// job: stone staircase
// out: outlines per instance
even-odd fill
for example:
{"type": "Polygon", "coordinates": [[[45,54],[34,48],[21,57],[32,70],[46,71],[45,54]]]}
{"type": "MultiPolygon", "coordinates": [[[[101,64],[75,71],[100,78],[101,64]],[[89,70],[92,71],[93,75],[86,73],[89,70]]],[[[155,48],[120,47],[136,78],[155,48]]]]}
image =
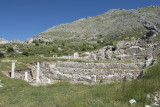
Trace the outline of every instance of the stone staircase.
{"type": "MultiPolygon", "coordinates": [[[[92,62],[82,62],[66,61],[48,62],[44,61],[46,62],[40,62],[39,81],[40,84],[54,83],[56,81],[67,81],[73,83],[81,83],[85,84],[96,83],[111,83],[117,81],[129,81],[133,79],[137,79],[142,72],[145,67],[145,62],[140,61],[129,63],[124,63],[116,61],[108,62],[96,62],[98,63],[92,62]]],[[[36,82],[37,64],[35,63],[33,63],[29,65],[30,67],[30,71],[29,69],[24,71],[16,71],[16,77],[14,78],[19,78],[24,79],[25,77],[25,72],[28,72],[28,79],[31,84],[37,84],[36,82]]]]}
{"type": "Polygon", "coordinates": [[[145,68],[145,64],[144,62],[134,63],[98,63],[94,63],[76,62],[67,62],[59,61],[50,65],[55,66],[50,68],[50,69],[53,75],[49,78],[55,79],[64,80],[66,81],[79,82],[85,83],[83,82],[94,83],[108,83],[116,81],[127,80],[136,79],[143,70],[144,66],[145,68]],[[92,77],[96,77],[96,82],[95,79],[92,79],[92,77]]]}

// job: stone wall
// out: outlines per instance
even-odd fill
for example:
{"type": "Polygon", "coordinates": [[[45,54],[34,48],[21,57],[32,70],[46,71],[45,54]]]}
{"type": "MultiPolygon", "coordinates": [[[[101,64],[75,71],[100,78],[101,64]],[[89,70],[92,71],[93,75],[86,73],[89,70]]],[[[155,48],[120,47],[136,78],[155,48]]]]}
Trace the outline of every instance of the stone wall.
{"type": "MultiPolygon", "coordinates": [[[[142,62],[138,63],[127,63],[129,64],[121,63],[95,63],[75,62],[67,62],[60,61],[56,62],[40,62],[40,68],[39,79],[38,83],[42,84],[55,82],[56,81],[67,81],[73,83],[82,83],[86,84],[93,83],[110,83],[115,81],[119,81],[126,80],[136,79],[143,70],[144,66],[145,68],[145,63],[142,62]]],[[[15,78],[18,78],[25,79],[25,72],[28,72],[28,83],[29,81],[32,85],[33,84],[37,83],[36,79],[38,78],[35,76],[37,72],[37,65],[36,63],[32,63],[31,65],[30,63],[30,69],[23,71],[16,71],[15,74],[15,78]]]]}
{"type": "Polygon", "coordinates": [[[110,63],[92,63],[78,62],[68,62],[58,61],[57,63],[56,61],[56,66],[60,67],[64,67],[77,68],[91,69],[96,68],[94,69],[102,68],[100,69],[105,68],[112,68],[110,69],[115,68],[127,68],[132,69],[143,68],[144,67],[144,63],[143,62],[139,63],[114,63],[116,62],[110,63]]]}

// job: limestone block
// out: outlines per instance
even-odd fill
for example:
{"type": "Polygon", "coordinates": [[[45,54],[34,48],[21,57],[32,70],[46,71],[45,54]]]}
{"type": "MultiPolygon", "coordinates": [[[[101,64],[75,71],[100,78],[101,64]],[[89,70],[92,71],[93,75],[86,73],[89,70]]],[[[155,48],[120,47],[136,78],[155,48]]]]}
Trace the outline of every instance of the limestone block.
{"type": "Polygon", "coordinates": [[[147,107],[151,107],[153,106],[147,105],[144,106],[147,107]]]}
{"type": "Polygon", "coordinates": [[[132,105],[135,105],[136,104],[136,100],[135,99],[131,99],[130,101],[129,99],[129,103],[132,105]]]}
{"type": "Polygon", "coordinates": [[[91,81],[92,83],[96,83],[96,75],[92,75],[91,77],[91,81]]]}
{"type": "Polygon", "coordinates": [[[154,59],[152,57],[147,60],[146,61],[146,67],[148,67],[152,65],[153,65],[154,61],[154,59]]]}
{"type": "Polygon", "coordinates": [[[126,53],[130,55],[144,55],[144,49],[138,46],[131,46],[131,47],[126,49],[126,53]]]}
{"type": "Polygon", "coordinates": [[[130,55],[122,54],[118,55],[117,54],[116,59],[122,60],[127,59],[132,59],[134,58],[130,55]]]}

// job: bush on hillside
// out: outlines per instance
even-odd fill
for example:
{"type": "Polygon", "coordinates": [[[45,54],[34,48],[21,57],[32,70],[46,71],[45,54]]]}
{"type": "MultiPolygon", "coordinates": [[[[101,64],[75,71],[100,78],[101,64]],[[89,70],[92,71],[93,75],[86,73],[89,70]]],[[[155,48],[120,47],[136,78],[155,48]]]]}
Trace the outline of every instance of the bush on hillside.
{"type": "Polygon", "coordinates": [[[5,57],[3,53],[0,52],[0,58],[4,58],[5,57]]]}
{"type": "Polygon", "coordinates": [[[39,43],[35,43],[35,46],[39,46],[39,43]]]}
{"type": "Polygon", "coordinates": [[[29,56],[29,53],[27,52],[22,52],[22,55],[29,56]]]}
{"type": "Polygon", "coordinates": [[[14,51],[13,47],[9,47],[7,50],[8,53],[14,52],[14,51]]]}

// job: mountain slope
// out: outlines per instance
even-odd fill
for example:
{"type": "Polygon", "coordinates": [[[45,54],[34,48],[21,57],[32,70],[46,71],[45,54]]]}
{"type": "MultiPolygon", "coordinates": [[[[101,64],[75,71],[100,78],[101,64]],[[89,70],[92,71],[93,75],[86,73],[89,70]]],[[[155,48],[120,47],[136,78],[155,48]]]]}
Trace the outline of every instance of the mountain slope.
{"type": "Polygon", "coordinates": [[[153,30],[158,31],[158,28],[160,28],[160,6],[148,6],[150,7],[140,8],[136,10],[113,9],[103,14],[92,17],[84,18],[78,20],[71,23],[63,24],[56,26],[53,27],[35,36],[34,35],[34,39],[41,38],[45,38],[51,40],[71,40],[75,40],[75,39],[88,41],[90,40],[95,41],[93,40],[110,39],[114,39],[118,37],[126,37],[131,36],[129,37],[138,36],[143,36],[149,30],[153,30]]]}

